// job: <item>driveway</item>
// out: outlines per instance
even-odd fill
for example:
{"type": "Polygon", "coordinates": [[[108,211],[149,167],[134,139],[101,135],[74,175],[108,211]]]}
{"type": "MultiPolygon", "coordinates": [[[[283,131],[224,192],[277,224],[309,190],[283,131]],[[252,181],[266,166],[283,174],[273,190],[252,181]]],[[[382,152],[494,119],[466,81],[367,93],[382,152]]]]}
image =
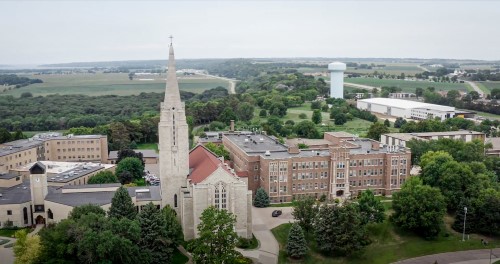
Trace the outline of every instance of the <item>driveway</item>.
{"type": "Polygon", "coordinates": [[[258,248],[254,250],[246,250],[238,249],[243,255],[259,261],[259,263],[266,264],[275,264],[278,262],[279,248],[279,244],[270,230],[273,228],[285,223],[293,222],[294,220],[291,214],[292,210],[292,207],[283,207],[279,208],[275,207],[261,208],[252,207],[252,211],[253,233],[258,240],[260,244],[258,248]],[[278,217],[272,217],[271,215],[273,210],[282,210],[282,215],[278,217]]]}
{"type": "MultiPolygon", "coordinates": [[[[474,250],[453,252],[443,253],[419,257],[400,261],[399,261],[394,264],[423,264],[434,263],[436,262],[440,264],[484,264],[489,263],[490,255],[490,249],[483,249],[481,250],[474,250]]],[[[500,258],[500,247],[492,250],[492,264],[496,260],[500,258]]]]}

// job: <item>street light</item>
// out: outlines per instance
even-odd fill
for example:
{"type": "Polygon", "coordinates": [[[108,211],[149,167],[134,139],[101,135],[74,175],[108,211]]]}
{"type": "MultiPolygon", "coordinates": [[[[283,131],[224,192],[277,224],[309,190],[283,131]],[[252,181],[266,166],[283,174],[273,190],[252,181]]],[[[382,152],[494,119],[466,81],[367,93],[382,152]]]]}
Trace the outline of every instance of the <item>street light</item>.
{"type": "Polygon", "coordinates": [[[466,219],[467,211],[467,207],[464,207],[464,218],[463,233],[463,237],[462,241],[465,241],[465,231],[466,219]]]}

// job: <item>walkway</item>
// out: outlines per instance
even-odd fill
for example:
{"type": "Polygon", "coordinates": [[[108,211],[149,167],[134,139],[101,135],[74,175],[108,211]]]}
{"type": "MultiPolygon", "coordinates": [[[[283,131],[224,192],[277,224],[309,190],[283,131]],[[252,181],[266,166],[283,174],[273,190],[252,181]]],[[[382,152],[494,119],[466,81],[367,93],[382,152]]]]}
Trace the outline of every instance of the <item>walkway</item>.
{"type": "Polygon", "coordinates": [[[36,235],[41,229],[45,227],[45,225],[43,224],[39,224],[37,225],[36,226],[36,227],[32,232],[28,233],[28,237],[29,235],[30,237],[36,235]]]}
{"type": "Polygon", "coordinates": [[[279,208],[275,207],[261,208],[252,207],[253,233],[259,242],[259,247],[254,250],[248,250],[236,249],[245,256],[259,261],[257,263],[266,264],[275,264],[278,262],[279,248],[279,244],[270,230],[273,228],[285,223],[293,222],[294,220],[291,214],[293,208],[289,207],[283,207],[279,208]],[[273,210],[282,210],[282,215],[278,217],[272,217],[271,215],[273,210]]]}
{"type": "MultiPolygon", "coordinates": [[[[431,264],[436,262],[439,264],[484,264],[489,263],[490,255],[490,249],[483,249],[481,250],[474,250],[453,252],[443,253],[419,257],[400,261],[399,261],[394,264],[431,264]]],[[[496,260],[500,259],[500,247],[492,250],[492,264],[496,260]]]]}
{"type": "Polygon", "coordinates": [[[6,237],[0,237],[0,241],[2,239],[6,239],[10,240],[9,242],[3,245],[0,245],[0,263],[5,264],[13,264],[15,259],[13,251],[13,248],[5,248],[4,246],[9,244],[11,243],[15,243],[16,240],[14,238],[6,237]]]}

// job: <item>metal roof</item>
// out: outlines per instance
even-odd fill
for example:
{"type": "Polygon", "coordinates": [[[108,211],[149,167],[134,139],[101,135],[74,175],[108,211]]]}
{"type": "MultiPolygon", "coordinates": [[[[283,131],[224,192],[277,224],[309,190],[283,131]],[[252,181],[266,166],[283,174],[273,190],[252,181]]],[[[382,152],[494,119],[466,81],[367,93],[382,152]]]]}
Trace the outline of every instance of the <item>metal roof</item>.
{"type": "Polygon", "coordinates": [[[406,109],[430,109],[440,111],[455,111],[454,107],[445,106],[441,105],[425,103],[414,101],[398,99],[386,98],[371,98],[367,99],[362,99],[357,102],[363,102],[388,106],[397,108],[406,109]]]}

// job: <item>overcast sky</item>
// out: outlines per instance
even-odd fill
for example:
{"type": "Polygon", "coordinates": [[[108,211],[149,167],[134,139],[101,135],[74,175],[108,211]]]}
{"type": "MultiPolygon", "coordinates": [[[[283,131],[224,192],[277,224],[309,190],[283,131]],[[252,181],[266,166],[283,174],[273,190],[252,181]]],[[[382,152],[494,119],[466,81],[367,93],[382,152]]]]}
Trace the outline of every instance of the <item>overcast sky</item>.
{"type": "Polygon", "coordinates": [[[371,1],[144,1],[0,1],[0,64],[26,64],[116,60],[167,59],[169,35],[173,35],[177,58],[291,57],[385,57],[442,58],[500,60],[500,1],[371,1]]]}

